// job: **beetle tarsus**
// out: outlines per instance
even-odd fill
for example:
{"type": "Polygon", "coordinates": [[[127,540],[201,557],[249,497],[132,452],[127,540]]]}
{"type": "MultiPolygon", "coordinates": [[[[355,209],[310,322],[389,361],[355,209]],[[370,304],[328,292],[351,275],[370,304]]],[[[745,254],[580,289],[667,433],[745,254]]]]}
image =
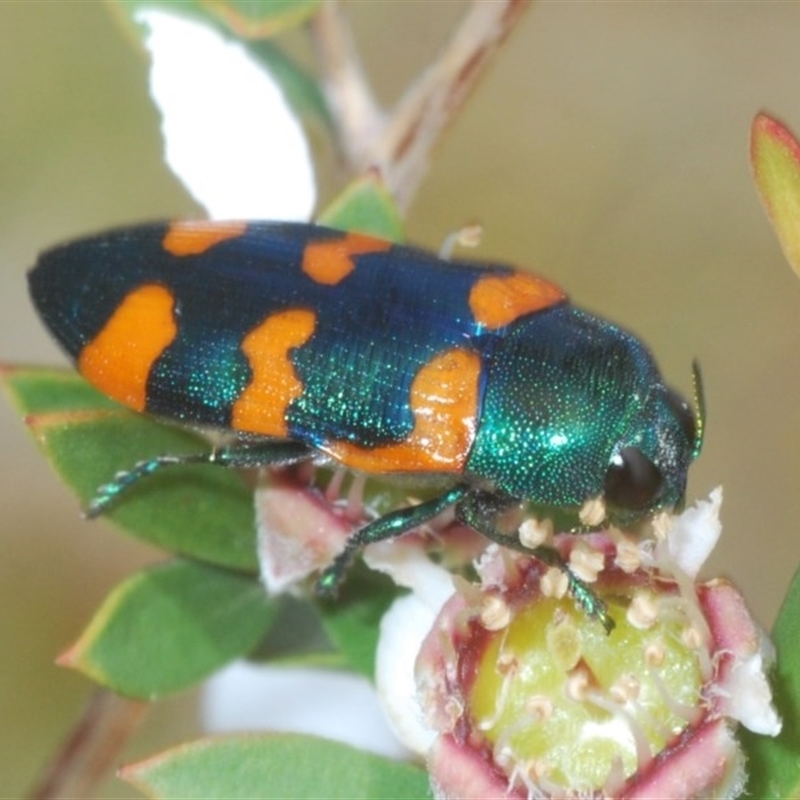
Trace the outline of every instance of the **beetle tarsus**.
{"type": "Polygon", "coordinates": [[[601,623],[607,634],[611,633],[617,625],[608,612],[606,605],[591,588],[573,574],[568,565],[563,564],[563,569],[567,575],[569,582],[569,593],[578,606],[592,619],[596,619],[601,623]]]}
{"type": "Polygon", "coordinates": [[[456,506],[456,514],[459,519],[496,543],[535,558],[547,565],[556,567],[564,572],[568,579],[568,590],[574,601],[590,618],[597,619],[608,634],[614,629],[615,623],[607,611],[605,604],[592,589],[575,575],[557,550],[552,547],[544,545],[533,548],[525,546],[516,535],[508,535],[498,529],[495,522],[499,515],[519,503],[518,499],[482,490],[475,490],[466,495],[456,506]]]}
{"type": "Polygon", "coordinates": [[[335,595],[338,587],[355,556],[364,546],[377,542],[395,538],[427,522],[463,498],[469,489],[464,485],[457,485],[443,495],[416,505],[395,510],[367,524],[354,533],[347,541],[345,547],[322,573],[316,584],[316,592],[319,596],[326,597],[335,595]]]}
{"type": "Polygon", "coordinates": [[[209,454],[195,454],[183,456],[164,455],[138,462],[129,470],[116,473],[113,480],[99,487],[84,512],[84,516],[89,519],[95,518],[101,514],[125,491],[142,478],[166,466],[170,466],[189,463],[207,462],[211,460],[209,454]]]}
{"type": "Polygon", "coordinates": [[[265,466],[287,466],[309,460],[313,454],[309,447],[300,443],[287,441],[271,441],[261,443],[237,442],[228,446],[217,448],[209,452],[180,455],[162,455],[139,461],[129,470],[117,472],[112,481],[100,486],[84,511],[83,516],[88,519],[96,518],[106,511],[116,500],[122,494],[141,479],[165,467],[192,464],[209,464],[226,467],[255,468],[265,466]]]}
{"type": "Polygon", "coordinates": [[[338,594],[339,588],[343,580],[348,569],[353,561],[354,549],[346,546],[344,550],[338,554],[332,563],[321,574],[317,581],[315,588],[315,592],[318,597],[325,599],[334,599],[338,594]]]}

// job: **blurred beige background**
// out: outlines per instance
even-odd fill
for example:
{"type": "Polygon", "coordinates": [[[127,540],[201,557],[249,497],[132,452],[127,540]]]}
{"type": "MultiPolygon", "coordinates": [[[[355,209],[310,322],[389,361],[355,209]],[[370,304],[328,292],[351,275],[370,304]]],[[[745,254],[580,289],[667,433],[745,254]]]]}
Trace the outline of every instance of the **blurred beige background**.
{"type": "MultiPolygon", "coordinates": [[[[436,248],[450,230],[477,218],[487,230],[480,255],[529,265],[565,286],[575,301],[634,330],[650,344],[670,381],[690,393],[692,357],[700,358],[707,386],[708,428],[705,452],[691,474],[690,497],[705,496],[717,483],[725,485],[724,534],[707,572],[730,574],[742,588],[759,619],[770,625],[800,557],[800,405],[797,401],[800,358],[800,282],[784,262],[751,186],[747,156],[749,124],[758,109],[772,111],[800,132],[800,3],[669,3],[543,2],[533,8],[445,142],[407,222],[410,239],[436,248]]],[[[120,223],[194,213],[194,206],[161,163],[158,120],[146,97],[146,63],[121,34],[101,2],[51,3],[0,3],[0,360],[52,364],[64,362],[29,307],[23,275],[39,249],[69,237],[120,223]]],[[[122,576],[159,555],[115,534],[103,523],[81,523],[75,500],[61,487],[6,403],[1,403],[0,425],[0,797],[19,797],[84,701],[88,682],[51,664],[55,655],[76,636],[99,601],[122,576]]],[[[384,2],[349,4],[359,43],[382,100],[388,102],[433,54],[465,4],[384,2]]],[[[162,705],[131,752],[138,756],[193,734],[193,697],[184,695],[162,705]]],[[[134,791],[111,784],[103,797],[133,797],[134,791]]]]}

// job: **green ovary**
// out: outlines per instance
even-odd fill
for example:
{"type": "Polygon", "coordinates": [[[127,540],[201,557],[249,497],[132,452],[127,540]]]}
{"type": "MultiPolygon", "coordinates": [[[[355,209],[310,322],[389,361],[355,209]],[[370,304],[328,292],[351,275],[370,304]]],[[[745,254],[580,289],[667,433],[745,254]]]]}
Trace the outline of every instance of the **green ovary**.
{"type": "Polygon", "coordinates": [[[658,619],[644,631],[632,625],[626,618],[627,601],[604,597],[617,626],[610,635],[574,607],[570,600],[538,599],[535,604],[519,612],[505,629],[494,632],[480,660],[469,698],[469,712],[474,725],[487,739],[508,775],[516,768],[538,783],[585,791],[604,787],[610,777],[631,776],[703,712],[699,709],[702,680],[697,653],[681,642],[686,620],[673,616],[669,622],[658,619]]]}

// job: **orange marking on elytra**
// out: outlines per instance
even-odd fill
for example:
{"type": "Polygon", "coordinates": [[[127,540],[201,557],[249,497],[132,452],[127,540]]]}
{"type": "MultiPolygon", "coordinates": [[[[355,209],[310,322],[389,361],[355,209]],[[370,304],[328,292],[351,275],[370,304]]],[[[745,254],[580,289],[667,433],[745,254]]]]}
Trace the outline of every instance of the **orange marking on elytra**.
{"type": "Polygon", "coordinates": [[[367,448],[345,442],[331,442],[321,448],[338,461],[353,469],[374,473],[458,472],[463,470],[476,431],[481,360],[476,353],[459,348],[454,348],[436,356],[417,373],[411,385],[410,404],[414,419],[414,426],[407,440],[399,443],[367,448]]]}
{"type": "Polygon", "coordinates": [[[336,285],[355,269],[354,256],[375,252],[384,252],[393,246],[391,242],[362,234],[350,232],[337,238],[308,243],[303,254],[302,271],[318,283],[328,285],[336,285]]]}
{"type": "Polygon", "coordinates": [[[170,224],[162,242],[163,248],[172,255],[177,256],[197,255],[203,253],[214,245],[225,240],[237,238],[245,233],[247,228],[247,223],[243,221],[217,222],[200,221],[175,221],[170,224]]]}
{"type": "Polygon", "coordinates": [[[111,398],[139,411],[145,410],[147,381],[152,364],[175,338],[178,329],[173,316],[174,297],[168,289],[158,284],[146,284],[130,292],[122,301],[96,337],[83,348],[78,358],[78,369],[87,380],[111,398]]]}
{"type": "Polygon", "coordinates": [[[502,327],[527,314],[544,309],[566,299],[564,292],[557,286],[543,279],[530,274],[516,272],[506,276],[490,275],[479,279],[473,286],[470,292],[469,301],[470,308],[476,321],[491,329],[502,327]]]}
{"type": "Polygon", "coordinates": [[[303,385],[296,373],[291,360],[291,351],[305,343],[314,332],[316,317],[312,311],[304,309],[291,309],[272,314],[246,335],[241,346],[249,361],[252,371],[252,380],[232,406],[232,427],[236,430],[270,436],[282,437],[287,435],[286,411],[290,403],[302,393],[303,385]]]}

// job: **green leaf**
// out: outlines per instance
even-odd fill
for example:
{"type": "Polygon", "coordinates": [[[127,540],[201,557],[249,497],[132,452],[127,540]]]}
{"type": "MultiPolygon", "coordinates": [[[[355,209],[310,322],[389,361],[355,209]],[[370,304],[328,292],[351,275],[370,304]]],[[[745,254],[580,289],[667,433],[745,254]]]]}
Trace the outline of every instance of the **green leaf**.
{"type": "Polygon", "coordinates": [[[317,218],[318,223],[342,230],[355,231],[395,242],[401,242],[403,238],[402,220],[391,196],[377,175],[370,173],[348,185],[317,218]]]}
{"type": "Polygon", "coordinates": [[[776,120],[763,113],[754,118],[751,131],[751,163],[754,179],[763,204],[778,237],[785,256],[796,273],[800,274],[800,145],[789,129],[776,120]]]}
{"type": "Polygon", "coordinates": [[[772,632],[772,637],[777,649],[777,663],[772,679],[775,703],[783,721],[782,732],[775,738],[755,734],[742,729],[740,737],[747,753],[749,778],[747,787],[749,796],[768,800],[772,798],[800,798],[800,702],[800,606],[800,569],[797,570],[772,632]]]}
{"type": "Polygon", "coordinates": [[[183,800],[234,800],[323,798],[327,800],[395,800],[430,797],[427,774],[418,767],[363,752],[343,744],[303,735],[270,735],[266,734],[202,739],[167,751],[144,761],[123,768],[119,776],[152,798],[183,800]]]}
{"type": "Polygon", "coordinates": [[[385,576],[356,565],[348,574],[336,600],[320,604],[320,615],[325,632],[345,658],[347,666],[373,680],[375,672],[375,659],[381,619],[391,604],[401,591],[385,576]]]}
{"type": "Polygon", "coordinates": [[[286,100],[294,112],[302,121],[310,123],[323,130],[332,131],[333,125],[330,111],[324,95],[315,79],[297,63],[270,41],[252,41],[246,43],[247,49],[265,68],[280,87],[286,100]]]}
{"type": "Polygon", "coordinates": [[[137,573],[116,587],[103,603],[78,641],[59,658],[59,663],[79,670],[97,682],[125,696],[151,699],[188,687],[219,669],[234,658],[248,654],[258,643],[275,617],[275,605],[258,581],[253,578],[190,560],[174,560],[137,573]]]}
{"type": "Polygon", "coordinates": [[[129,22],[135,22],[135,16],[141,10],[158,9],[201,20],[241,39],[263,39],[304,23],[319,7],[321,0],[182,0],[178,3],[173,0],[114,0],[111,7],[129,22]]]}
{"type": "Polygon", "coordinates": [[[299,666],[320,666],[338,668],[343,668],[347,666],[343,657],[335,648],[325,632],[316,606],[306,598],[295,597],[290,594],[283,594],[276,597],[277,614],[268,634],[249,655],[250,660],[299,666]]]}
{"type": "Polygon", "coordinates": [[[313,15],[321,4],[321,0],[199,0],[198,4],[222,20],[231,31],[241,38],[266,38],[286,29],[299,25],[313,15]]]}
{"type": "Polygon", "coordinates": [[[0,380],[5,386],[16,410],[27,417],[62,412],[69,413],[115,411],[121,409],[119,404],[100,393],[72,370],[66,369],[4,365],[0,365],[0,380]]]}
{"type": "Polygon", "coordinates": [[[219,29],[223,26],[208,11],[202,7],[200,0],[182,0],[179,4],[172,0],[107,0],[107,6],[116,20],[130,40],[144,50],[141,41],[143,33],[146,29],[137,18],[138,13],[145,11],[159,10],[171,13],[178,12],[182,17],[212,24],[219,29]]]}
{"type": "MultiPolygon", "coordinates": [[[[188,430],[156,422],[151,417],[124,409],[92,388],[72,371],[34,368],[5,368],[0,375],[40,446],[64,482],[76,492],[84,505],[94,496],[98,487],[111,480],[117,471],[130,469],[136,462],[162,454],[206,453],[209,442],[188,430]]],[[[236,471],[205,465],[168,467],[137,482],[119,498],[106,515],[128,533],[166,549],[226,567],[256,572],[257,568],[255,533],[251,494],[241,476],[236,471]]]]}

